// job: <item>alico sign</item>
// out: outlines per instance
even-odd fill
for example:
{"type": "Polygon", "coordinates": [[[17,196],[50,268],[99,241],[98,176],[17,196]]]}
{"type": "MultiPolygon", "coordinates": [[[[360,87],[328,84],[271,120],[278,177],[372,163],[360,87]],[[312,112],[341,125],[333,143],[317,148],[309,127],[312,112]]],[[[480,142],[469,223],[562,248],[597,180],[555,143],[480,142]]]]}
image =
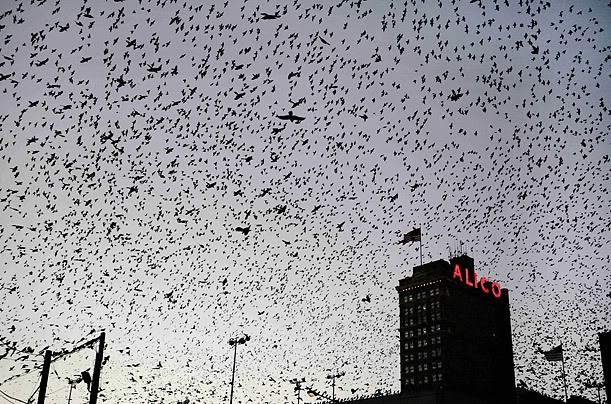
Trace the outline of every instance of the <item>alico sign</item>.
{"type": "Polygon", "coordinates": [[[485,294],[492,294],[495,298],[500,300],[501,296],[501,287],[499,283],[495,282],[491,282],[485,277],[479,277],[474,270],[472,271],[465,267],[461,268],[460,264],[456,263],[455,262],[453,272],[453,279],[457,279],[466,285],[475,289],[480,289],[485,294]]]}

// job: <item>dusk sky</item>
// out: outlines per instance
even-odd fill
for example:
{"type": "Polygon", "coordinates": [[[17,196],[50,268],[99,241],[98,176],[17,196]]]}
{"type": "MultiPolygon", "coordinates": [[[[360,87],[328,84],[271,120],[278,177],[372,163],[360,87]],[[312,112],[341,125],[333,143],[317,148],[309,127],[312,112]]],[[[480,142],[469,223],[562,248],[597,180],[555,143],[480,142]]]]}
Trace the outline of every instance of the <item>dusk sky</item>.
{"type": "MultiPolygon", "coordinates": [[[[461,251],[473,256],[477,272],[509,289],[517,383],[556,398],[564,397],[559,362],[547,362],[540,352],[564,343],[569,393],[595,398],[597,391],[584,385],[603,380],[597,333],[611,329],[611,281],[610,112],[611,9],[607,1],[445,0],[293,1],[148,1],[6,0],[0,3],[0,254],[0,403],[36,397],[44,350],[66,351],[106,331],[101,400],[108,403],[228,403],[233,355],[228,339],[248,334],[251,340],[238,348],[234,403],[294,403],[292,378],[306,378],[306,385],[330,393],[327,374],[344,371],[336,392],[340,399],[400,389],[398,282],[420,264],[419,243],[400,245],[403,234],[421,227],[424,262],[446,258],[461,251]]],[[[95,350],[86,348],[53,362],[46,404],[67,403],[70,380],[93,370],[95,350]]],[[[71,396],[74,404],[86,401],[87,385],[78,383],[71,396]]]]}

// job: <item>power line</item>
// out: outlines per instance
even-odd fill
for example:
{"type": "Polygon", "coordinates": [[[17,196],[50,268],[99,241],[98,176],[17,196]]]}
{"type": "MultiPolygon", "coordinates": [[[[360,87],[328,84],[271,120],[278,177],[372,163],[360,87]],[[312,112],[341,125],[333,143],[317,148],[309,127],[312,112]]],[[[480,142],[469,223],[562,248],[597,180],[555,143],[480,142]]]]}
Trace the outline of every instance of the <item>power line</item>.
{"type": "Polygon", "coordinates": [[[12,404],[15,404],[15,401],[9,399],[2,395],[0,395],[0,398],[2,398],[8,402],[12,404]]]}
{"type": "Polygon", "coordinates": [[[32,369],[29,369],[25,372],[20,374],[14,375],[0,382],[0,386],[1,386],[7,382],[18,379],[19,378],[27,375],[31,375],[33,373],[30,371],[34,370],[38,370],[42,368],[42,364],[34,366],[32,369]]]}
{"type": "Polygon", "coordinates": [[[42,376],[42,373],[40,373],[39,377],[36,383],[36,386],[33,392],[30,396],[27,401],[29,403],[40,387],[39,382],[42,376]]]}
{"type": "Polygon", "coordinates": [[[28,404],[28,402],[21,400],[17,398],[11,396],[1,390],[0,389],[0,393],[4,396],[5,396],[9,398],[10,400],[9,400],[7,398],[7,401],[14,400],[18,402],[25,403],[23,404],[28,404]]]}
{"type": "MultiPolygon", "coordinates": [[[[65,349],[58,353],[56,355],[50,362],[54,362],[68,355],[72,354],[81,350],[88,347],[99,340],[100,336],[88,341],[77,346],[70,350],[65,349]]],[[[42,364],[37,365],[23,373],[12,376],[0,382],[0,387],[7,382],[15,380],[19,378],[30,374],[32,370],[37,370],[42,369],[42,364]]],[[[0,341],[1,342],[6,345],[5,341],[0,341]]],[[[26,351],[22,353],[27,353],[26,351]]]]}
{"type": "Polygon", "coordinates": [[[23,362],[27,361],[37,363],[42,363],[42,361],[37,359],[26,359],[16,358],[2,357],[0,359],[9,360],[17,362],[23,362]]]}
{"type": "Polygon", "coordinates": [[[11,345],[8,341],[4,341],[4,337],[0,337],[0,343],[4,345],[10,350],[21,353],[30,355],[34,355],[43,357],[43,355],[39,353],[35,353],[35,351],[34,350],[30,348],[30,350],[25,350],[17,349],[16,346],[11,345]]]}

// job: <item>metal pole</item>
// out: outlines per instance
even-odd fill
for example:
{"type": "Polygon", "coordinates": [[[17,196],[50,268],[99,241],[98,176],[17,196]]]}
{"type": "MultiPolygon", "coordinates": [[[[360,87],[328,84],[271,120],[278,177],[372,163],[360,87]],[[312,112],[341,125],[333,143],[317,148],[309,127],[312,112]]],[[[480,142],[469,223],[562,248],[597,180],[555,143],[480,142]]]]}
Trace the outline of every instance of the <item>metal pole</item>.
{"type": "Polygon", "coordinates": [[[335,382],[336,378],[334,374],[333,378],[332,387],[332,400],[334,404],[335,402],[335,382]]]}
{"type": "Polygon", "coordinates": [[[97,400],[99,388],[100,377],[105,341],[105,332],[102,332],[99,338],[99,347],[97,352],[96,357],[93,376],[92,381],[89,404],[97,404],[97,400]]]}
{"type": "Polygon", "coordinates": [[[420,262],[421,266],[423,265],[422,254],[422,234],[420,237],[420,262]]]}
{"type": "Polygon", "coordinates": [[[74,387],[74,385],[71,381],[70,384],[70,388],[68,400],[68,404],[72,403],[71,402],[71,397],[72,391],[74,387]]]}
{"type": "Polygon", "coordinates": [[[565,398],[565,402],[569,401],[568,400],[568,397],[566,381],[565,369],[564,362],[564,351],[561,342],[562,361],[562,371],[564,384],[565,398]]]}
{"type": "Polygon", "coordinates": [[[234,358],[232,376],[231,385],[230,400],[230,404],[232,404],[233,399],[234,383],[235,371],[236,367],[237,349],[237,344],[238,346],[237,340],[236,343],[234,345],[234,358]]]}
{"type": "Polygon", "coordinates": [[[48,379],[50,368],[52,352],[48,349],[45,353],[44,363],[42,371],[41,380],[38,399],[38,404],[44,404],[47,386],[48,379]]]}

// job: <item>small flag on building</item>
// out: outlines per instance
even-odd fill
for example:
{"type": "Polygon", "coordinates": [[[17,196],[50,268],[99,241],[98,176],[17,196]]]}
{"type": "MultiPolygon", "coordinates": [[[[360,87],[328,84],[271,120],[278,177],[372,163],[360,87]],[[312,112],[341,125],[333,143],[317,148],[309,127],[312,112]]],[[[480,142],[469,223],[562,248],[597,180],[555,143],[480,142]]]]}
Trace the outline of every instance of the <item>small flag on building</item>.
{"type": "Polygon", "coordinates": [[[421,241],[421,228],[417,228],[403,235],[403,239],[399,242],[400,244],[404,245],[408,243],[419,241],[421,241]]]}
{"type": "Polygon", "coordinates": [[[541,351],[544,355],[547,361],[562,361],[563,359],[563,352],[562,345],[560,345],[548,351],[541,351]]]}

